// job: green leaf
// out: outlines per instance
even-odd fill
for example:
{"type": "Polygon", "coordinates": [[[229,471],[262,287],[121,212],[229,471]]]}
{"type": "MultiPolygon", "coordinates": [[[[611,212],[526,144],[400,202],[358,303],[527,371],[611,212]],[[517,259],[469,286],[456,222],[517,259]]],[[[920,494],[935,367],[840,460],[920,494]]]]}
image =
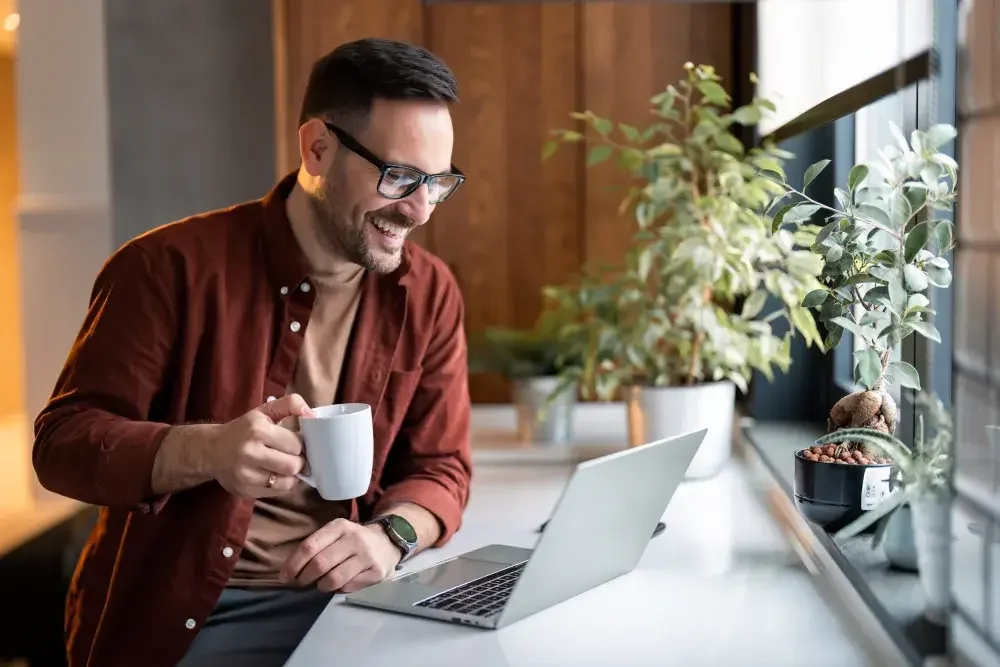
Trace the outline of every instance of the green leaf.
{"type": "Polygon", "coordinates": [[[647,280],[652,264],[653,259],[655,252],[655,246],[647,246],[639,253],[637,271],[639,278],[643,281],[647,280]]]}
{"type": "Polygon", "coordinates": [[[905,238],[904,253],[904,258],[907,263],[912,262],[926,245],[930,236],[930,227],[927,221],[919,223],[910,229],[905,238]]]}
{"type": "Polygon", "coordinates": [[[841,341],[844,329],[838,326],[833,326],[829,328],[827,337],[824,342],[826,350],[830,350],[836,348],[841,341]]]}
{"type": "Polygon", "coordinates": [[[875,387],[881,376],[882,372],[881,362],[878,352],[871,348],[866,347],[855,352],[858,376],[864,386],[870,390],[875,387]]]}
{"type": "Polygon", "coordinates": [[[715,138],[717,146],[722,150],[736,156],[742,156],[745,150],[743,145],[738,139],[728,132],[720,132],[715,138]]]}
{"type": "Polygon", "coordinates": [[[925,131],[931,148],[936,149],[955,138],[957,135],[957,130],[953,126],[945,124],[937,124],[925,131]]]}
{"type": "Polygon", "coordinates": [[[934,325],[929,322],[921,321],[908,321],[907,324],[913,328],[917,332],[921,334],[925,337],[937,343],[941,343],[941,337],[939,332],[934,325]]]}
{"type": "Polygon", "coordinates": [[[637,142],[639,138],[639,132],[637,128],[631,125],[623,123],[619,123],[619,129],[627,139],[631,142],[637,142]]]}
{"type": "MultiPolygon", "coordinates": [[[[886,517],[890,515],[912,497],[907,489],[897,489],[872,509],[864,512],[856,519],[835,533],[832,538],[836,541],[842,541],[855,537],[880,520],[888,521],[886,517]]],[[[879,545],[875,542],[880,539],[877,528],[877,533],[873,540],[874,547],[879,545]]]]}
{"type": "Polygon", "coordinates": [[[825,168],[832,161],[828,159],[824,159],[809,166],[804,173],[802,191],[804,192],[808,186],[825,168]]]}
{"type": "Polygon", "coordinates": [[[888,228],[892,227],[888,214],[882,209],[870,204],[861,204],[856,207],[856,213],[862,220],[866,220],[877,223],[883,227],[888,228]]]}
{"type": "Polygon", "coordinates": [[[801,307],[789,307],[789,315],[791,323],[802,333],[805,338],[808,346],[814,341],[818,346],[822,346],[822,340],[820,336],[814,318],[808,309],[801,307]]]}
{"type": "Polygon", "coordinates": [[[696,85],[698,89],[708,102],[717,106],[728,106],[729,100],[729,96],[723,87],[717,82],[710,80],[701,80],[696,85]]]}
{"type": "Polygon", "coordinates": [[[934,237],[937,242],[939,250],[944,250],[952,245],[954,237],[954,224],[947,220],[940,220],[934,228],[934,237]]]}
{"type": "Polygon", "coordinates": [[[596,118],[593,122],[594,129],[600,134],[606,136],[612,131],[613,125],[611,121],[603,118],[596,118]]]}
{"type": "Polygon", "coordinates": [[[758,108],[751,106],[742,106],[735,110],[732,115],[733,120],[741,125],[748,126],[755,125],[761,121],[761,113],[758,108]]]}
{"type": "Polygon", "coordinates": [[[817,289],[808,293],[802,300],[801,306],[805,308],[814,308],[821,305],[826,299],[828,295],[828,291],[825,289],[817,289]]]}
{"type": "Polygon", "coordinates": [[[929,281],[927,274],[914,264],[908,264],[903,267],[904,282],[908,292],[920,292],[924,290],[928,287],[929,281]]]}
{"type": "Polygon", "coordinates": [[[867,428],[845,428],[826,434],[815,440],[815,444],[821,446],[827,444],[847,442],[869,444],[881,449],[902,467],[910,459],[910,450],[903,442],[893,435],[867,428]]]}
{"type": "Polygon", "coordinates": [[[827,239],[832,232],[836,230],[838,224],[837,220],[824,226],[816,236],[816,243],[821,243],[827,239]]]}
{"type": "Polygon", "coordinates": [[[742,314],[743,318],[752,319],[758,315],[765,305],[768,294],[767,290],[758,289],[749,296],[744,303],[742,314]]]}
{"type": "Polygon", "coordinates": [[[851,195],[847,192],[838,187],[834,191],[835,196],[840,204],[843,211],[845,212],[849,211],[852,205],[851,199],[851,195]]]}
{"type": "Polygon", "coordinates": [[[895,122],[889,121],[890,131],[897,143],[899,149],[904,153],[909,152],[911,147],[895,122]]]}
{"type": "Polygon", "coordinates": [[[904,387],[919,391],[921,389],[919,373],[914,366],[904,361],[893,361],[888,364],[888,369],[892,374],[897,383],[904,387]]]}
{"type": "Polygon", "coordinates": [[[858,164],[850,169],[848,180],[848,185],[850,193],[853,195],[857,187],[867,176],[869,171],[867,166],[863,164],[858,164]]]}
{"type": "Polygon", "coordinates": [[[886,282],[867,273],[861,273],[850,277],[846,280],[845,285],[856,285],[872,283],[877,284],[883,284],[886,282]]]}
{"type": "Polygon", "coordinates": [[[941,288],[946,288],[952,283],[952,273],[949,268],[930,265],[924,268],[927,275],[928,281],[936,287],[941,288]]]}
{"type": "Polygon", "coordinates": [[[560,146],[560,142],[556,140],[552,140],[547,142],[543,146],[541,159],[543,161],[547,160],[555,154],[560,146]]]}
{"type": "Polygon", "coordinates": [[[785,215],[785,221],[792,223],[800,223],[810,219],[812,215],[818,211],[820,207],[814,204],[807,204],[801,202],[795,205],[794,209],[785,215]]]}
{"type": "Polygon", "coordinates": [[[593,148],[589,153],[587,160],[587,166],[593,166],[603,162],[610,158],[613,153],[612,147],[600,145],[593,148]]]}
{"type": "Polygon", "coordinates": [[[780,228],[783,223],[784,218],[787,213],[799,204],[794,203],[783,206],[773,217],[771,228],[772,234],[776,233],[780,228]]]}
{"type": "Polygon", "coordinates": [[[893,229],[902,230],[912,214],[911,204],[904,194],[898,191],[894,191],[889,201],[890,217],[893,229]]]}
{"type": "Polygon", "coordinates": [[[898,313],[902,313],[905,309],[907,298],[907,294],[903,284],[901,272],[897,271],[892,272],[888,279],[888,288],[889,298],[893,306],[893,310],[898,313]]]}
{"type": "Polygon", "coordinates": [[[898,257],[895,251],[889,249],[885,249],[876,254],[875,259],[881,263],[890,266],[895,266],[898,262],[898,257]]]}

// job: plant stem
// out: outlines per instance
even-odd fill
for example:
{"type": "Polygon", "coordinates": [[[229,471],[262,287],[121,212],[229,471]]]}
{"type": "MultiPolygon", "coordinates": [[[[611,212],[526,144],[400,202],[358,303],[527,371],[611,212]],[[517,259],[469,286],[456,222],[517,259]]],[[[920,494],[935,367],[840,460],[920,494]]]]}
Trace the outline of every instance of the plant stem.
{"type": "Polygon", "coordinates": [[[770,177],[765,174],[761,173],[761,176],[785,188],[790,192],[797,194],[805,200],[821,208],[839,215],[851,218],[858,222],[862,222],[870,225],[889,234],[896,239],[902,239],[901,235],[894,231],[874,221],[863,218],[854,214],[850,214],[845,211],[841,211],[821,203],[813,199],[804,193],[799,191],[783,182],[770,177]]]}

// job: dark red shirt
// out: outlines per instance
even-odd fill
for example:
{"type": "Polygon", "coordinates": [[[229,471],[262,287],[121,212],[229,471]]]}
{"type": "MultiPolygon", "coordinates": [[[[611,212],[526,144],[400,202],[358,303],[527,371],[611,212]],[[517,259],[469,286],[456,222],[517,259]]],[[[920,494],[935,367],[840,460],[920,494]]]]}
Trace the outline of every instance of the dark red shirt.
{"type": "MultiPolygon", "coordinates": [[[[165,497],[153,497],[150,473],[158,446],[170,425],[231,420],[284,392],[292,377],[316,290],[299,288],[308,280],[308,267],[288,222],[284,203],[296,179],[291,174],[264,199],[198,216],[158,228],[125,244],[105,264],[95,282],[88,312],[49,402],[36,420],[33,461],[40,483],[49,490],[101,507],[99,520],[77,565],[67,602],[66,629],[70,664],[74,667],[164,666],[177,664],[216,603],[239,556],[253,508],[253,501],[237,498],[213,482],[165,497]]],[[[352,516],[356,521],[399,501],[415,502],[435,514],[444,526],[439,544],[447,541],[460,525],[471,475],[469,435],[470,417],[462,298],[452,275],[442,262],[418,246],[407,243],[401,267],[391,275],[367,274],[345,365],[341,401],[367,403],[373,407],[375,442],[373,482],[366,496],[353,502],[352,516]]]]}

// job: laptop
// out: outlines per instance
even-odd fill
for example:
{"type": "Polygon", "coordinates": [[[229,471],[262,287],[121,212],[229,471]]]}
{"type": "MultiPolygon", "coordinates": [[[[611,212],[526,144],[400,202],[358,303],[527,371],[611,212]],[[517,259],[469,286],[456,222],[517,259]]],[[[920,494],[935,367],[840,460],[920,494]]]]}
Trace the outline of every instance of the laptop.
{"type": "Polygon", "coordinates": [[[521,620],[632,571],[643,554],[652,534],[706,435],[705,429],[624,450],[578,464],[566,485],[552,515],[533,549],[493,544],[345,596],[346,603],[448,622],[496,630],[521,620]]]}

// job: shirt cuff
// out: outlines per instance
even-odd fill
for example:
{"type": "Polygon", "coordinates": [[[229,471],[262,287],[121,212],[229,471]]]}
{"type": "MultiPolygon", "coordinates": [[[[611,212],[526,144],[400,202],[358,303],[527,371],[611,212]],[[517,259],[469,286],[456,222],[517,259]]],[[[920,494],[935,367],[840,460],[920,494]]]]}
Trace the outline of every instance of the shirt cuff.
{"type": "Polygon", "coordinates": [[[422,507],[434,515],[441,523],[441,532],[436,543],[430,546],[439,547],[445,544],[461,526],[462,516],[462,506],[452,493],[439,483],[423,479],[414,479],[401,482],[388,488],[373,509],[373,515],[385,514],[393,505],[409,502],[422,507]]]}
{"type": "Polygon", "coordinates": [[[152,489],[152,470],[159,447],[170,427],[166,424],[143,421],[122,421],[109,428],[102,441],[96,482],[100,496],[109,500],[108,505],[126,506],[135,511],[157,514],[168,499],[166,495],[154,496],[152,489]]]}

